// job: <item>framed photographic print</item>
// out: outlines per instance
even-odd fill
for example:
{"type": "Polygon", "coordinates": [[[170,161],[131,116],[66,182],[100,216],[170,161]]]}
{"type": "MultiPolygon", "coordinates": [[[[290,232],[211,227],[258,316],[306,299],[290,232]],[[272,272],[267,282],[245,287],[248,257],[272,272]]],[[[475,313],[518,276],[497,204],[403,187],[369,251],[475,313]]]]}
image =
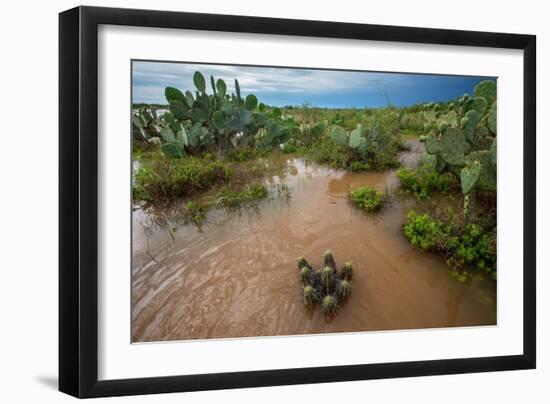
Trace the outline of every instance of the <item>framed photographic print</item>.
{"type": "Polygon", "coordinates": [[[525,35],[157,11],[80,7],[60,13],[60,264],[59,389],[78,398],[401,377],[534,368],[536,363],[535,316],[535,163],[536,37],[525,35]]]}

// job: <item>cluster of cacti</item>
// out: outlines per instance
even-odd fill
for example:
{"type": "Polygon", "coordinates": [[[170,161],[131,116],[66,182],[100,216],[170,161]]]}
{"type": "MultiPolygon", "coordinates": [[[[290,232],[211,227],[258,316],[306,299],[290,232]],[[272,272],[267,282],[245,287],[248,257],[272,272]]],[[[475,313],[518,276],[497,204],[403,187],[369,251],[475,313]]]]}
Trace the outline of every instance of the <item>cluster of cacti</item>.
{"type": "Polygon", "coordinates": [[[455,103],[450,103],[445,111],[437,104],[427,104],[422,114],[425,120],[425,129],[430,132],[425,137],[426,152],[431,156],[424,158],[440,173],[446,171],[453,173],[460,181],[463,193],[467,196],[474,188],[489,191],[496,191],[496,82],[492,80],[481,81],[475,88],[473,97],[466,94],[455,103]]]}
{"type": "Polygon", "coordinates": [[[213,94],[207,94],[207,85],[204,76],[198,71],[194,73],[193,80],[196,90],[194,94],[190,91],[183,92],[173,87],[166,87],[165,96],[169,104],[169,110],[159,118],[151,116],[151,112],[146,110],[135,111],[133,117],[134,137],[139,140],[146,140],[153,136],[161,139],[162,149],[165,154],[174,158],[208,149],[226,150],[239,148],[244,146],[275,147],[287,140],[291,129],[295,126],[294,122],[281,119],[281,112],[277,108],[268,111],[265,105],[259,102],[253,93],[242,98],[238,79],[234,82],[235,93],[228,94],[226,83],[221,79],[216,80],[211,75],[210,82],[213,94]]]}
{"type": "Polygon", "coordinates": [[[390,144],[391,140],[391,135],[385,131],[380,126],[376,124],[376,119],[372,118],[370,128],[366,128],[363,124],[357,124],[356,128],[348,133],[345,129],[337,125],[332,126],[330,133],[331,140],[342,147],[356,158],[353,160],[367,161],[370,152],[372,154],[383,152],[390,144]]]}
{"type": "Polygon", "coordinates": [[[158,117],[157,112],[155,109],[140,108],[135,110],[132,115],[132,131],[134,139],[145,141],[155,137],[159,137],[162,124],[158,117]]]}
{"type": "Polygon", "coordinates": [[[339,273],[338,271],[334,257],[330,251],[326,251],[323,256],[323,267],[319,270],[315,270],[304,257],[299,257],[297,264],[299,271],[299,276],[303,286],[303,295],[304,303],[308,306],[315,306],[318,302],[325,313],[334,313],[342,302],[351,295],[353,270],[351,263],[345,263],[339,273]]]}

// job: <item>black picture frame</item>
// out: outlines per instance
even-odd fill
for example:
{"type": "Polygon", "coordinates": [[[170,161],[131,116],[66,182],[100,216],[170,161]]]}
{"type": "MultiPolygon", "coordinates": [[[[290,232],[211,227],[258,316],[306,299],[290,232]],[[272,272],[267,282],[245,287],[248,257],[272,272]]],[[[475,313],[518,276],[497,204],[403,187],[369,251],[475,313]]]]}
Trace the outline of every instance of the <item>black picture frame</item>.
{"type": "Polygon", "coordinates": [[[536,368],[536,36],[527,35],[315,21],[158,11],[86,7],[77,7],[59,14],[59,270],[59,391],[81,398],[284,385],[495,371],[536,368]],[[100,24],[235,32],[430,44],[518,49],[523,51],[524,65],[523,113],[524,169],[523,290],[523,351],[522,355],[355,365],[174,376],[98,381],[98,176],[98,28],[100,24]]]}

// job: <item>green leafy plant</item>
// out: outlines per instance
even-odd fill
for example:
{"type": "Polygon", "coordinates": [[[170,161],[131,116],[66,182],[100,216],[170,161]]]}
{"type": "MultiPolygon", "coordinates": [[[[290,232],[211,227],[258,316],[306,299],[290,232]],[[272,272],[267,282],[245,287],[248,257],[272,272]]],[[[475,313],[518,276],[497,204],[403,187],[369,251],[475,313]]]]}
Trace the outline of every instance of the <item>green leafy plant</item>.
{"type": "Polygon", "coordinates": [[[349,196],[351,201],[354,205],[359,208],[368,211],[375,211],[380,209],[383,205],[386,199],[384,193],[373,188],[368,186],[364,186],[355,189],[350,192],[349,196]]]}
{"type": "Polygon", "coordinates": [[[134,176],[133,197],[135,202],[143,201],[170,202],[180,197],[190,196],[208,189],[217,184],[227,182],[232,174],[232,170],[227,164],[217,160],[209,161],[191,157],[175,160],[156,153],[148,159],[143,161],[134,176]]]}
{"type": "MultiPolygon", "coordinates": [[[[429,163],[424,162],[418,167],[413,169],[402,167],[397,170],[396,174],[405,190],[410,192],[417,196],[418,198],[423,199],[434,193],[440,193],[449,191],[453,187],[456,182],[453,175],[449,173],[439,173],[434,165],[429,163]]],[[[427,155],[429,159],[436,156],[427,155]]]]}
{"type": "Polygon", "coordinates": [[[465,264],[472,264],[496,277],[496,231],[482,228],[479,224],[473,223],[461,225],[436,219],[427,214],[418,214],[414,211],[410,211],[407,218],[407,222],[404,227],[404,233],[412,244],[423,249],[442,252],[446,256],[448,264],[455,270],[462,268],[465,264]]]}
{"type": "Polygon", "coordinates": [[[267,197],[268,193],[264,185],[260,184],[254,184],[252,185],[247,185],[243,191],[235,191],[228,189],[223,189],[218,192],[213,201],[213,205],[218,208],[237,208],[244,205],[255,203],[267,197]]]}

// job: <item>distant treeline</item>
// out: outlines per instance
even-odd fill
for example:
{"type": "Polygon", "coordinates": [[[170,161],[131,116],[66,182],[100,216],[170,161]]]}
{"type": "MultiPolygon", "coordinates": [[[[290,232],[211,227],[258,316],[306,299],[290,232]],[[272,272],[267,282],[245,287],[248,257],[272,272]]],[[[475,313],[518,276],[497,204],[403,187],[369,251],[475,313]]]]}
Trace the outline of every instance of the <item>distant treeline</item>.
{"type": "MultiPolygon", "coordinates": [[[[362,110],[371,111],[388,108],[411,113],[422,111],[427,102],[423,102],[403,107],[398,107],[394,105],[390,105],[387,107],[358,107],[340,108],[318,107],[310,104],[294,105],[286,105],[278,108],[284,110],[299,110],[303,109],[320,110],[344,111],[355,110],[362,110]]],[[[169,109],[169,104],[147,103],[133,103],[133,109],[145,108],[164,109],[169,109]]],[[[441,107],[439,108],[447,107],[451,103],[457,103],[458,98],[444,102],[435,102],[433,103],[441,107]]],[[[274,108],[268,105],[265,106],[269,109],[274,108]]]]}

